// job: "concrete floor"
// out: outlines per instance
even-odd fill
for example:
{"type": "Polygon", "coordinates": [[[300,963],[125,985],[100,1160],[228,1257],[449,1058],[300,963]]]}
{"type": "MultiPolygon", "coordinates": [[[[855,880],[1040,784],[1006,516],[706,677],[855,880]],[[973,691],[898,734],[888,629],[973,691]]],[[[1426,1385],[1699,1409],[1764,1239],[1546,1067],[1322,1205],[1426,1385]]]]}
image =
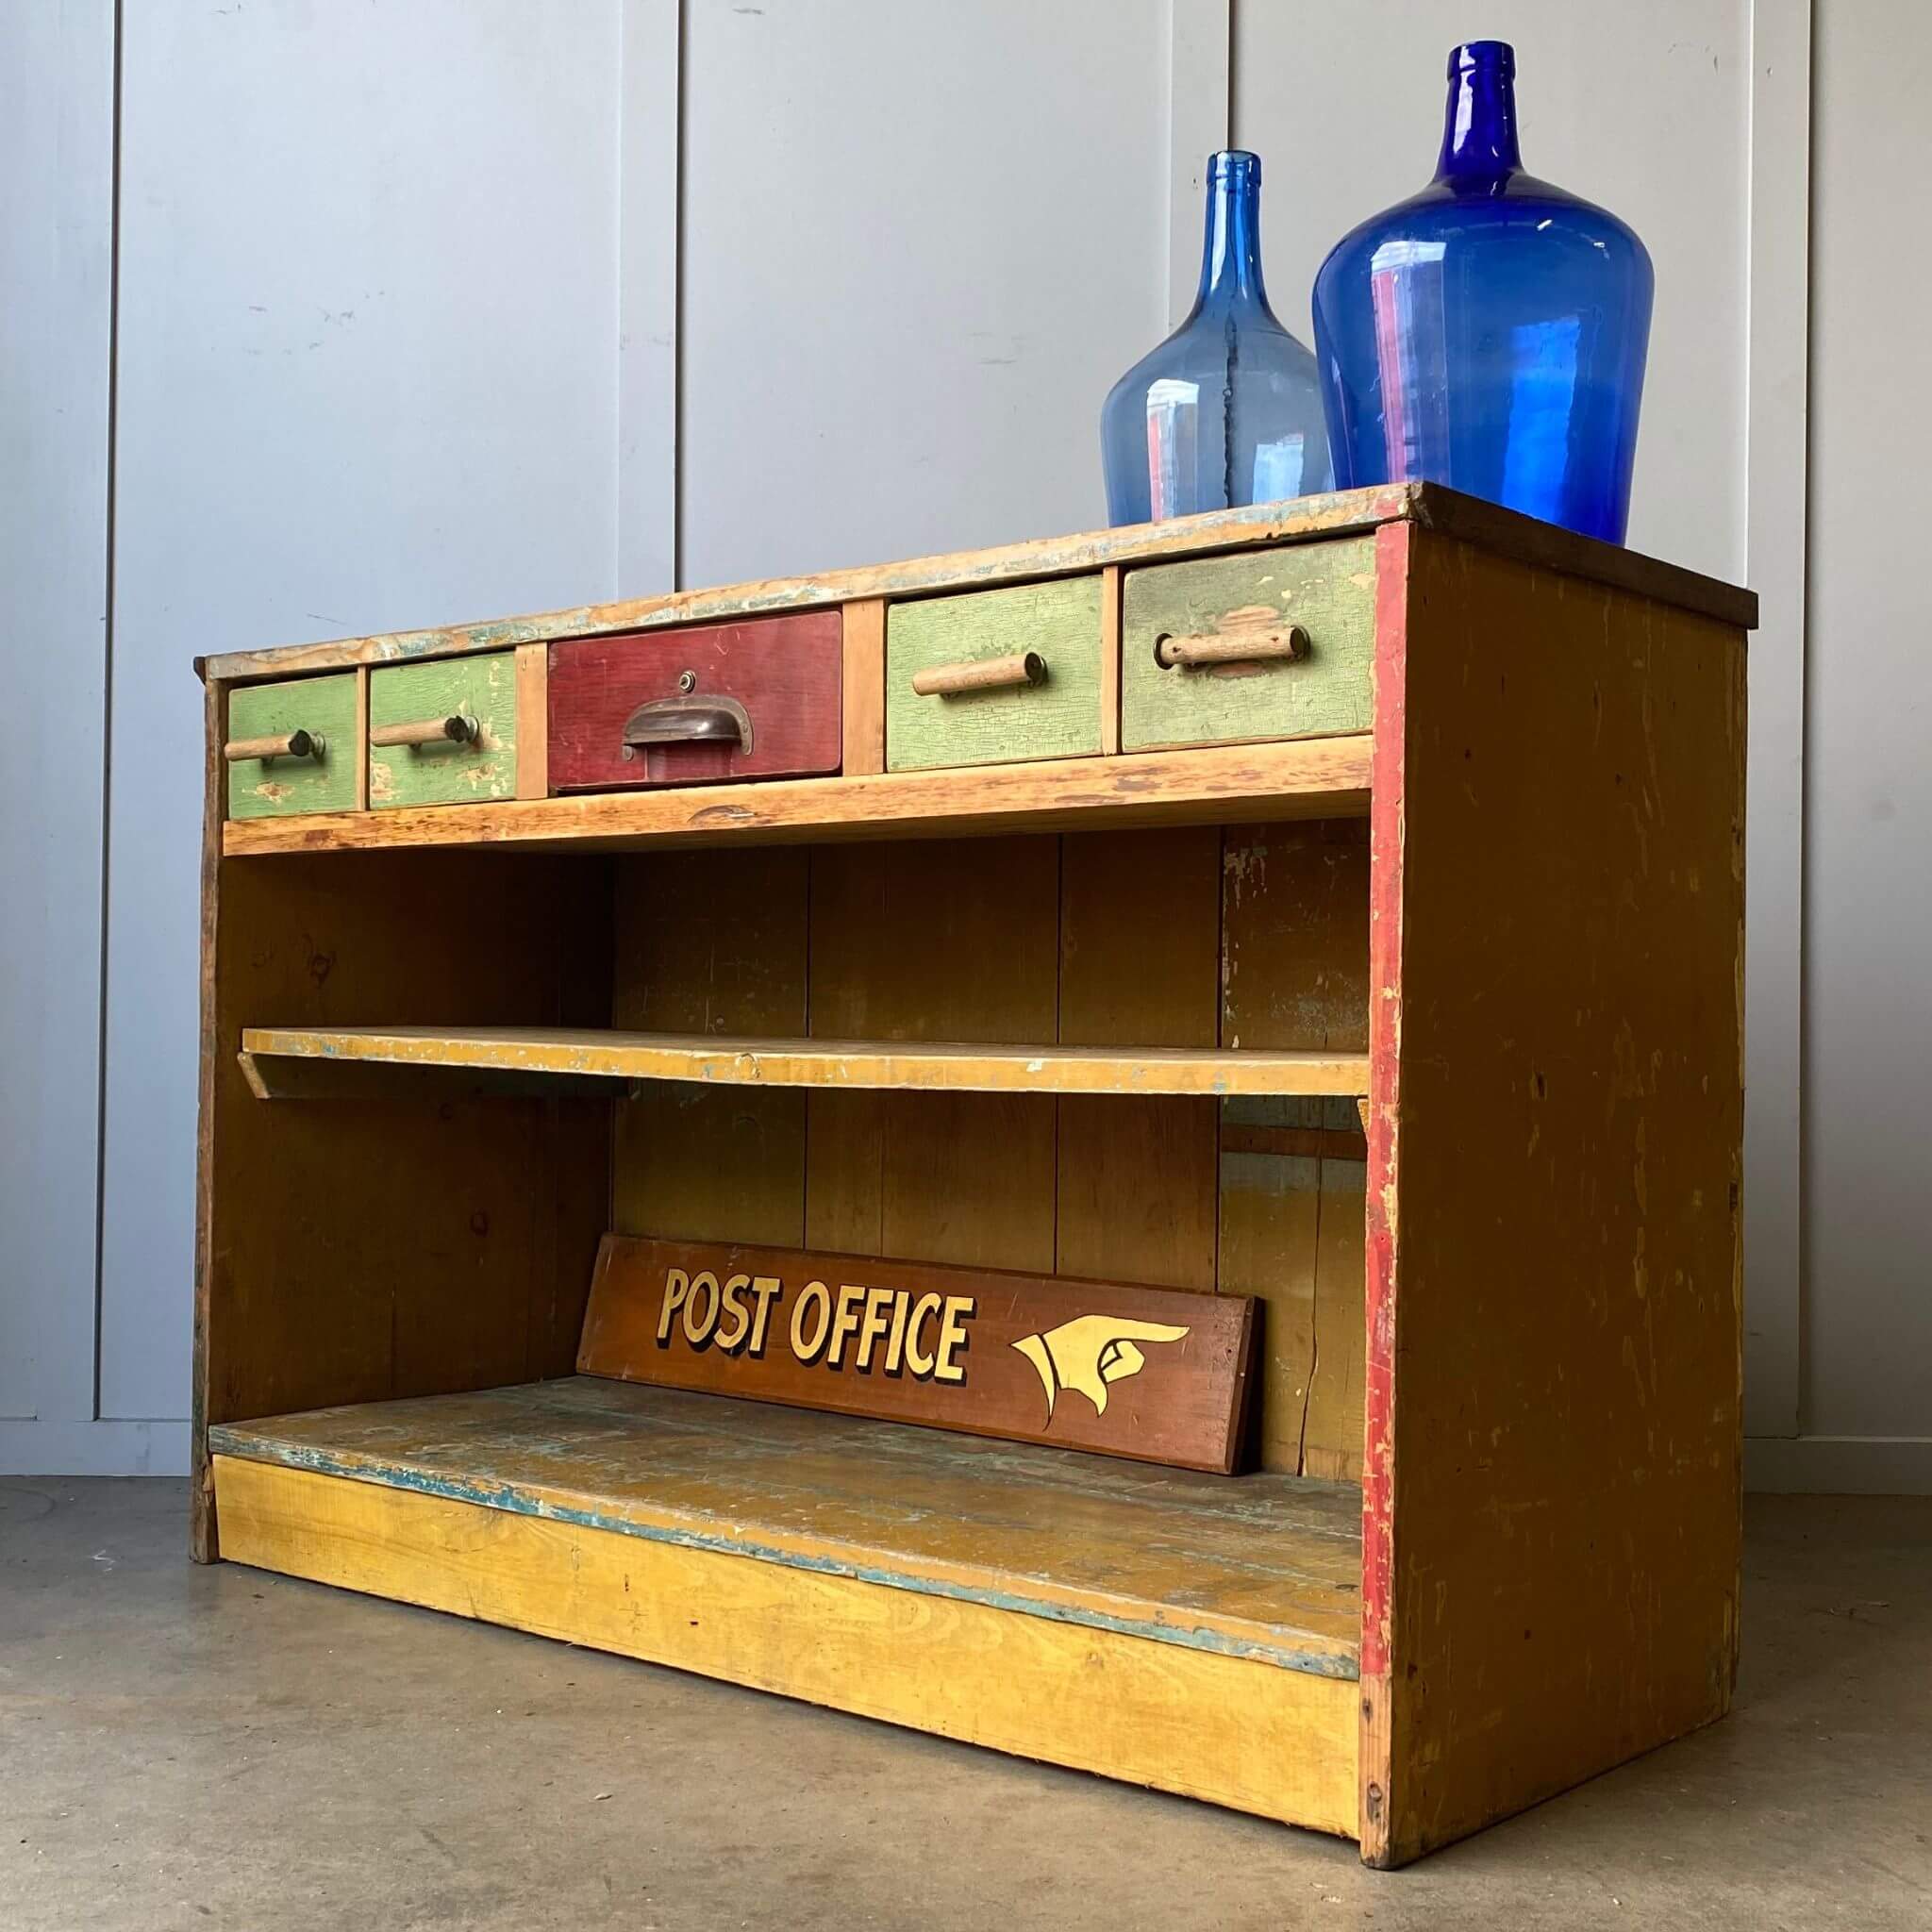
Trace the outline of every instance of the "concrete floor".
{"type": "Polygon", "coordinates": [[[1737,1711],[1729,1721],[1396,1875],[1364,1872],[1350,1845],[520,1635],[228,1566],[196,1570],[184,1559],[185,1485],[155,1481],[0,1481],[0,1928],[176,1928],[445,1927],[803,1928],[1236,1928],[1678,1926],[1750,1929],[1932,1927],[1932,1501],[1757,1499],[1749,1511],[1745,1661],[1737,1711]]]}

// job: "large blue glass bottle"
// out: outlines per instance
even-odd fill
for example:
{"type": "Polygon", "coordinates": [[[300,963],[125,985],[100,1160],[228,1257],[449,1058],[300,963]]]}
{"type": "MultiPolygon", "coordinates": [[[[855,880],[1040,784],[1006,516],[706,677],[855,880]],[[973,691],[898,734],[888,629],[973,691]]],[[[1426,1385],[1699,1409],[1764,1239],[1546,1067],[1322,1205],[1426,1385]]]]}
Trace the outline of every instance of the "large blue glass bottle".
{"type": "Polygon", "coordinates": [[[1512,48],[1495,41],[1460,45],[1450,55],[1446,124],[1437,175],[1420,193],[1363,224],[1339,242],[1317,275],[1313,303],[1316,349],[1339,488],[1430,478],[1603,540],[1624,540],[1652,307],[1653,269],[1641,241],[1615,216],[1523,172],[1518,145],[1512,48]]]}
{"type": "Polygon", "coordinates": [[[1109,520],[1116,526],[1319,491],[1332,487],[1327,441],[1312,354],[1275,319],[1268,304],[1261,274],[1258,220],[1260,161],[1251,153],[1225,150],[1210,157],[1208,169],[1207,217],[1200,290],[1182,326],[1121,377],[1105,401],[1101,428],[1109,520]]]}

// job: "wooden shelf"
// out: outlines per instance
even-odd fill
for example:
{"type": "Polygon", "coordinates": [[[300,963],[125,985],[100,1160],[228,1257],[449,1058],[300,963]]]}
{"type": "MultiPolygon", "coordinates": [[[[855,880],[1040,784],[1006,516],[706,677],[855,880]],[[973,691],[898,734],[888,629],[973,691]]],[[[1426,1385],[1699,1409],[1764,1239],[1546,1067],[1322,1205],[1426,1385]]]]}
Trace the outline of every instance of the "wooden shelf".
{"type": "Polygon", "coordinates": [[[540,1028],[441,1029],[415,1027],[359,1029],[250,1027],[242,1036],[242,1065],[258,1098],[317,1097],[314,1071],[320,1066],[331,1083],[354,1081],[367,1070],[389,1067],[446,1069],[541,1085],[554,1080],[670,1080],[719,1085],[1197,1096],[1317,1095],[1360,1096],[1368,1091],[1367,1056],[1313,1051],[1085,1047],[753,1038],[540,1028]]]}
{"type": "Polygon", "coordinates": [[[520,849],[621,849],[974,835],[1363,815],[1368,808],[1372,740],[1359,736],[894,774],[226,821],[221,830],[225,857],[432,846],[508,846],[520,849]]]}
{"type": "MultiPolygon", "coordinates": [[[[1359,1654],[1360,1490],[1270,1474],[1230,1479],[708,1395],[576,1376],[491,1391],[351,1406],[210,1429],[214,1455],[398,1488],[522,1515],[844,1576],[1343,1679],[1356,1677],[1359,1654]]],[[[230,1537],[226,1481],[222,1491],[225,1544],[230,1537]]]]}

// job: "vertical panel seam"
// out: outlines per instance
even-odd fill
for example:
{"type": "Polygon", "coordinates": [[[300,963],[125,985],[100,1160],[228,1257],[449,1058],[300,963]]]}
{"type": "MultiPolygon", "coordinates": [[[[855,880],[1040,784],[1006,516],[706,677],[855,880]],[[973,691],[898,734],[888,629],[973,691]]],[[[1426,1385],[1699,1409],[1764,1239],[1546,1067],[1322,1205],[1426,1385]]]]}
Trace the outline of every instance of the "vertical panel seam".
{"type": "Polygon", "coordinates": [[[117,517],[118,370],[121,249],[122,119],[124,25],[122,0],[114,0],[111,33],[108,291],[102,629],[101,832],[97,967],[92,1355],[92,1421],[102,1419],[104,1320],[110,879],[117,517]]]}
{"type": "MultiPolygon", "coordinates": [[[[1744,575],[1772,577],[1761,642],[1773,645],[1780,622],[1790,627],[1797,659],[1790,683],[1778,680],[1779,663],[1770,647],[1755,653],[1760,676],[1774,681],[1748,711],[1746,730],[1759,770],[1792,769],[1796,821],[1768,860],[1762,840],[1783,821],[1779,812],[1758,830],[1753,870],[1770,875],[1791,867],[1796,931],[1758,962],[1757,1039],[1785,1038],[1790,1058],[1790,1091],[1774,1092],[1760,1069],[1755,1105],[1747,1101],[1747,1145],[1767,1117],[1792,1120],[1792,1142],[1773,1148],[1790,1186],[1760,1185],[1746,1191],[1744,1236],[1747,1277],[1757,1281],[1756,1316],[1746,1330],[1782,1339],[1774,1352],[1754,1351],[1759,1373],[1773,1383],[1768,1419],[1781,1437],[1802,1432],[1806,1420],[1807,1239],[1805,1108],[1807,1040],[1807,663],[1809,617],[1809,392],[1812,368],[1810,254],[1815,197],[1811,154],[1818,103],[1812,0],[1753,0],[1747,11],[1743,524],[1744,575]],[[1754,1218],[1762,1228],[1766,1204],[1790,1197],[1789,1241],[1751,1233],[1754,1218]],[[1773,716],[1783,711],[1789,727],[1776,742],[1765,742],[1773,716]],[[1803,114],[1790,96],[1802,60],[1803,114]],[[1790,989],[1791,1008],[1776,1027],[1782,988],[1790,989]],[[1802,197],[1796,192],[1791,167],[1802,172],[1802,197]],[[1778,591],[1795,592],[1795,609],[1778,591]]],[[[1755,939],[1746,930],[1747,977],[1755,939]]],[[[1747,813],[1747,851],[1753,842],[1753,815],[1747,813]]]]}

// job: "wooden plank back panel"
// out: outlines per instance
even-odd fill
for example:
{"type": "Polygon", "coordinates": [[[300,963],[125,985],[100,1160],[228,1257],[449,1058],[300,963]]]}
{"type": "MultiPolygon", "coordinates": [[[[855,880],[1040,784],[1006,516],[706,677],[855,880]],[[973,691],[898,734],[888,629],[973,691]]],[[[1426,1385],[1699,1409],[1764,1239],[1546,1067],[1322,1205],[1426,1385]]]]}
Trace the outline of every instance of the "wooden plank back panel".
{"type": "MultiPolygon", "coordinates": [[[[1343,1133],[1355,1124],[1353,1105],[1292,1098],[1224,1102],[1221,1175],[1222,1288],[1264,1298],[1260,1454],[1264,1467],[1358,1479],[1362,1458],[1363,1164],[1347,1140],[1239,1138],[1241,1129],[1281,1130],[1307,1137],[1343,1133]]],[[[1369,1019],[1369,852],[1364,823],[1327,819],[1303,824],[1230,826],[1226,832],[1223,883],[1222,1044],[1230,1046],[1366,1049],[1369,1019]]]]}
{"type": "MultiPolygon", "coordinates": [[[[1067,1044],[1213,1046],[1217,1041],[1220,829],[1208,826],[1065,837],[1061,845],[1058,1039],[1067,1044]]],[[[1158,1096],[1069,1097],[1058,1103],[1057,1265],[1058,1273],[1212,1291],[1216,1272],[1216,1101],[1158,1096]]]]}
{"type": "Polygon", "coordinates": [[[478,1387],[568,1369],[608,1204],[608,1106],[581,1100],[389,1099],[266,1108],[251,1095],[234,1053],[243,1024],[275,1015],[298,1024],[384,1015],[402,1023],[455,1014],[589,1022],[608,1017],[608,867],[596,860],[526,862],[452,853],[378,855],[347,870],[326,858],[222,863],[204,1107],[208,1187],[200,1259],[206,1307],[196,1381],[204,1424],[326,1403],[478,1387]],[[479,929],[446,908],[516,903],[521,916],[479,929]]]}
{"type": "Polygon", "coordinates": [[[1740,1190],[1744,663],[1742,635],[1706,619],[1495,559],[1453,541],[1412,531],[1406,649],[1378,664],[1376,951],[1400,1000],[1379,1012],[1370,1148],[1375,1169],[1369,1466],[1364,1649],[1364,1855],[1397,1864],[1723,1714],[1737,1659],[1740,1513],[1740,1190]],[[1502,1149],[1513,1185],[1493,1181],[1487,1151],[1502,1149]]]}
{"type": "MultiPolygon", "coordinates": [[[[634,858],[618,861],[615,893],[616,958],[612,1001],[612,1024],[636,1028],[796,1036],[806,1031],[808,852],[799,848],[756,848],[634,858]]],[[[793,1244],[804,1240],[806,1105],[803,1091],[652,1082],[617,1107],[611,1225],[624,1233],[793,1244]]]]}
{"type": "MultiPolygon", "coordinates": [[[[1059,845],[1054,837],[815,848],[811,857],[808,1030],[816,1037],[1050,1042],[1057,1017],[1059,845]]],[[[884,1093],[863,1096],[808,1095],[808,1245],[841,1239],[850,1252],[1046,1273],[1054,1268],[1056,1104],[1051,1096],[973,1093],[884,1093]]]]}

